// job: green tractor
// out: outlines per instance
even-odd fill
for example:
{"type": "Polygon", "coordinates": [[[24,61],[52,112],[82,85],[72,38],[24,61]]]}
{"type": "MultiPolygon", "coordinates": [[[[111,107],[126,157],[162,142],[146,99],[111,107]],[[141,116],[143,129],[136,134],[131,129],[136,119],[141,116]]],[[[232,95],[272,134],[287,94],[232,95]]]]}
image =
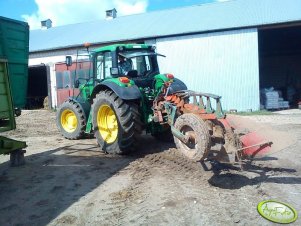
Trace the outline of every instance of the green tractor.
{"type": "MultiPolygon", "coordinates": [[[[159,139],[170,141],[173,137],[178,149],[190,159],[199,160],[205,159],[214,147],[218,149],[217,154],[212,154],[217,157],[226,150],[226,158],[223,154],[223,160],[239,160],[243,157],[243,153],[238,151],[242,144],[227,121],[221,107],[220,96],[204,93],[189,91],[184,83],[170,74],[162,74],[159,70],[157,57],[165,57],[155,52],[155,47],[143,44],[117,44],[98,48],[92,51],[87,48],[90,69],[88,79],[77,76],[74,82],[74,87],[79,89],[79,93],[71,97],[60,106],[57,112],[57,126],[64,137],[68,139],[79,139],[87,135],[94,134],[100,147],[104,152],[114,154],[124,154],[136,149],[142,130],[159,139]],[[216,100],[216,111],[211,106],[211,99],[216,100]]],[[[66,60],[67,67],[72,65],[72,58],[67,55],[66,60]]],[[[79,62],[80,54],[78,54],[76,64],[79,62]]]]}

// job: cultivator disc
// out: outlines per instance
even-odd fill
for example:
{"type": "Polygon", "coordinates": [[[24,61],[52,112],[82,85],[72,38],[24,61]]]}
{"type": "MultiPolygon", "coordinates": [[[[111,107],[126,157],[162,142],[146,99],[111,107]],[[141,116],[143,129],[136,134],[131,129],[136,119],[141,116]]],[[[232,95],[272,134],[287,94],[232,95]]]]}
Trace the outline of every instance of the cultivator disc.
{"type": "Polygon", "coordinates": [[[220,102],[221,97],[213,94],[203,93],[186,90],[184,91],[177,92],[170,95],[165,95],[165,100],[154,109],[162,109],[162,104],[169,118],[169,124],[171,125],[171,129],[175,138],[175,142],[179,150],[181,150],[184,155],[191,159],[198,160],[203,160],[207,159],[216,160],[222,162],[231,162],[229,163],[240,162],[249,157],[253,157],[268,152],[272,143],[266,141],[256,133],[241,134],[236,131],[234,126],[230,124],[222,110],[221,101],[220,102]],[[212,98],[216,103],[216,109],[212,109],[211,102],[212,98]],[[183,120],[183,118],[192,118],[195,120],[183,120]]]}

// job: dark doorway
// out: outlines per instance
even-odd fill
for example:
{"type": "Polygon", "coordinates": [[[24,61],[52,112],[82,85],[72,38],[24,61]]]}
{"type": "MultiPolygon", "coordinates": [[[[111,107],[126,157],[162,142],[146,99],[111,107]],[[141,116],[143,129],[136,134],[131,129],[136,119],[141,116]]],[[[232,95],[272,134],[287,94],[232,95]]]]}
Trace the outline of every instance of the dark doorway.
{"type": "MultiPolygon", "coordinates": [[[[285,102],[288,102],[290,108],[298,107],[298,103],[301,99],[301,29],[301,25],[295,25],[297,26],[267,28],[259,30],[258,34],[259,40],[259,54],[260,76],[261,102],[264,106],[264,94],[269,90],[277,92],[279,101],[279,108],[285,108],[285,102]],[[284,105],[280,103],[284,103],[284,105]]],[[[274,97],[276,95],[269,95],[274,97]]]]}
{"type": "Polygon", "coordinates": [[[43,64],[39,65],[31,66],[29,67],[28,76],[28,87],[27,98],[26,109],[37,109],[44,108],[44,103],[46,97],[46,102],[49,99],[47,98],[48,94],[47,71],[47,66],[43,64]]]}

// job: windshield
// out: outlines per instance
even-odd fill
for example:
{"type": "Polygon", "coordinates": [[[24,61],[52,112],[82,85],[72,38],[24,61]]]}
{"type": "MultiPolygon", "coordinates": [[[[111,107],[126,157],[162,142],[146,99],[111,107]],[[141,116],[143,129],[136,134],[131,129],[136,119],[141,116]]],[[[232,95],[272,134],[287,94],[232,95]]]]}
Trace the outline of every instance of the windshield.
{"type": "Polygon", "coordinates": [[[121,75],[125,75],[131,77],[140,77],[149,75],[154,73],[158,73],[158,67],[156,57],[159,56],[163,56],[163,55],[147,50],[130,50],[128,51],[124,51],[120,53],[119,52],[118,63],[119,72],[121,75]]]}

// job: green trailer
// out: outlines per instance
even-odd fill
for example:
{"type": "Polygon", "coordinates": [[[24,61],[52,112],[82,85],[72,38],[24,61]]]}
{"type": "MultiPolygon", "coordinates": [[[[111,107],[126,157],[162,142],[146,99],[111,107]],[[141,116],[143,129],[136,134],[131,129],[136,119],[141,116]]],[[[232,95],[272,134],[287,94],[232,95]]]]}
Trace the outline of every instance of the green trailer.
{"type": "MultiPolygon", "coordinates": [[[[12,130],[16,128],[15,116],[20,114],[20,109],[24,107],[26,103],[27,86],[28,76],[28,62],[29,40],[29,27],[27,23],[14,20],[8,18],[0,17],[0,132],[12,130]]],[[[25,142],[15,140],[0,136],[0,154],[11,154],[11,165],[18,165],[24,163],[24,148],[27,146],[25,142]]]]}

